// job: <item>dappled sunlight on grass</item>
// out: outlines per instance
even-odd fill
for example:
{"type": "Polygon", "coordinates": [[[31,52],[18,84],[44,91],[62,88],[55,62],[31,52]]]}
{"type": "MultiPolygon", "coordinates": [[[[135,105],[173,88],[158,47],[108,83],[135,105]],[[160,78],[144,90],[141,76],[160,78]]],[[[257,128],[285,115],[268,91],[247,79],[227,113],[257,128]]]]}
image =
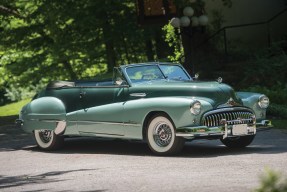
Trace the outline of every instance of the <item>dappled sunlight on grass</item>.
{"type": "Polygon", "coordinates": [[[17,102],[5,105],[0,107],[0,116],[7,116],[18,115],[22,107],[28,103],[31,99],[27,99],[17,102]]]}

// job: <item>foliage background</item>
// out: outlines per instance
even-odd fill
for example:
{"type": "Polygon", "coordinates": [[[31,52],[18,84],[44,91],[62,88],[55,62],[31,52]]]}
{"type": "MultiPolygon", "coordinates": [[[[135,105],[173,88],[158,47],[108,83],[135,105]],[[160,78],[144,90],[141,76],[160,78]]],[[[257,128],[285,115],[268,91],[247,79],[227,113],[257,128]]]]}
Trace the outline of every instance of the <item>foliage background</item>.
{"type": "MultiPolygon", "coordinates": [[[[182,43],[177,31],[168,24],[164,26],[159,24],[144,26],[140,26],[137,21],[136,5],[134,0],[123,0],[119,1],[109,0],[83,0],[79,1],[73,0],[1,0],[0,7],[0,105],[29,98],[38,90],[45,86],[51,80],[71,80],[87,78],[99,78],[102,74],[111,72],[115,65],[160,60],[182,61],[183,51],[182,43]]],[[[269,96],[272,103],[271,108],[272,114],[278,114],[287,119],[287,94],[287,78],[287,56],[287,38],[283,39],[280,44],[276,44],[269,48],[254,52],[239,47],[229,42],[229,54],[227,58],[224,54],[222,36],[219,35],[201,47],[192,50],[192,63],[200,74],[203,80],[206,76],[209,80],[221,76],[237,90],[250,91],[263,93],[269,96]],[[236,74],[228,72],[227,66],[233,71],[232,62],[236,65],[236,74]]],[[[220,10],[214,10],[211,14],[213,19],[204,33],[197,33],[194,37],[201,40],[220,29],[225,20],[220,10]]],[[[176,6],[180,9],[189,4],[190,0],[174,0],[176,6]]],[[[233,5],[231,0],[220,0],[227,9],[233,5]]],[[[198,6],[204,7],[204,1],[198,0],[198,6]]]]}
{"type": "MultiPolygon", "coordinates": [[[[163,38],[161,27],[157,25],[146,27],[138,26],[137,19],[135,0],[123,0],[119,1],[107,0],[99,0],[95,1],[85,0],[80,1],[72,0],[2,0],[0,4],[0,76],[0,91],[2,103],[6,102],[7,98],[3,96],[6,92],[8,96],[16,90],[20,91],[24,89],[32,89],[36,86],[40,85],[44,86],[49,81],[58,79],[67,80],[90,78],[102,73],[112,71],[113,67],[122,64],[147,61],[153,61],[160,58],[166,58],[171,52],[163,38]]],[[[8,98],[12,100],[16,100],[22,96],[13,96],[8,98]]]]}

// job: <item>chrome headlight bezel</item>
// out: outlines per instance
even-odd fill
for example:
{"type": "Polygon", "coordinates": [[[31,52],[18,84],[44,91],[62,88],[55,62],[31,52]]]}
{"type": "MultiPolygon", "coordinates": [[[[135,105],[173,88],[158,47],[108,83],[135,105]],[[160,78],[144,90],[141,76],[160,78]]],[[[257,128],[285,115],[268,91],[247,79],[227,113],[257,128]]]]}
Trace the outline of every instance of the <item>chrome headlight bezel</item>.
{"type": "Polygon", "coordinates": [[[265,95],[261,95],[259,98],[258,103],[259,107],[263,109],[269,108],[268,107],[270,102],[268,97],[265,95]]]}
{"type": "Polygon", "coordinates": [[[195,115],[199,115],[201,111],[201,103],[200,102],[196,100],[197,101],[192,102],[190,108],[190,112],[195,115]]]}

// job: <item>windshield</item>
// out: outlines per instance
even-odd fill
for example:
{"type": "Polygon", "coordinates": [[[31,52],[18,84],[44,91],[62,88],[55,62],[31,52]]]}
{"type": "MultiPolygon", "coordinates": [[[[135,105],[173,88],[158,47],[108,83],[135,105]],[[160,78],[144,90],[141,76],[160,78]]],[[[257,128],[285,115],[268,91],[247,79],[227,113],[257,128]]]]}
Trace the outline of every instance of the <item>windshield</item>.
{"type": "Polygon", "coordinates": [[[166,64],[157,64],[155,65],[149,65],[135,66],[127,67],[126,69],[126,73],[130,79],[131,83],[139,83],[149,81],[162,80],[166,80],[166,79],[170,80],[183,81],[188,81],[192,80],[192,79],[182,67],[178,65],[166,64]]]}
{"type": "Polygon", "coordinates": [[[162,64],[160,65],[159,65],[164,74],[168,79],[175,80],[183,80],[183,81],[187,80],[191,80],[191,79],[187,73],[183,70],[183,68],[177,65],[166,65],[162,64]]]}
{"type": "Polygon", "coordinates": [[[126,72],[130,79],[132,83],[142,82],[146,81],[159,80],[165,79],[164,75],[161,71],[157,65],[145,65],[147,66],[142,66],[130,67],[126,69],[126,72]]]}

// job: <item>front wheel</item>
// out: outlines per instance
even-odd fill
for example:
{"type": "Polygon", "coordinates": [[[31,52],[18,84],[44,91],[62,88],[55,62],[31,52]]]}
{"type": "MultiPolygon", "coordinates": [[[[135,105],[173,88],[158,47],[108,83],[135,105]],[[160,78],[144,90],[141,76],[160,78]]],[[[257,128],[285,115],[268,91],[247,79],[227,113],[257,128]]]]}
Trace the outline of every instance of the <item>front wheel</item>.
{"type": "Polygon", "coordinates": [[[63,136],[56,135],[53,130],[35,130],[34,133],[35,139],[38,145],[41,149],[48,150],[55,150],[60,148],[63,146],[64,140],[63,136]]]}
{"type": "Polygon", "coordinates": [[[175,129],[173,124],[169,118],[163,115],[158,115],[154,117],[153,117],[149,123],[146,137],[150,149],[155,153],[159,155],[168,155],[178,153],[183,148],[184,144],[185,143],[184,138],[178,137],[176,137],[175,133],[175,129]]]}
{"type": "Polygon", "coordinates": [[[238,137],[230,138],[221,139],[221,142],[226,146],[232,148],[243,148],[249,145],[253,140],[255,136],[256,135],[249,135],[247,136],[242,136],[238,137]]]}

